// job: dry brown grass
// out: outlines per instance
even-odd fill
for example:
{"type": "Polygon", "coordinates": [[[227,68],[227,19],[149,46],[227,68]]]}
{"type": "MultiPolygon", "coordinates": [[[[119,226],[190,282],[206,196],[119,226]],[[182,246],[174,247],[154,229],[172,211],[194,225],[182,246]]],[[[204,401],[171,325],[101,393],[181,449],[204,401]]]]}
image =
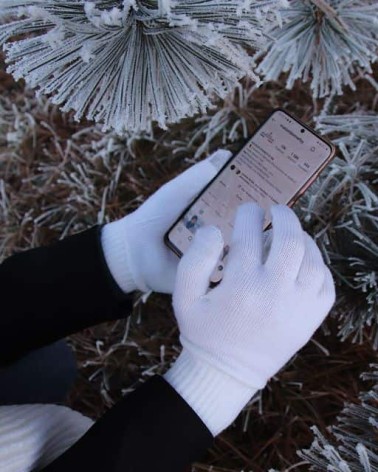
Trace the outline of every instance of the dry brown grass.
{"type": "MultiPolygon", "coordinates": [[[[0,212],[0,246],[4,257],[16,250],[42,245],[60,237],[85,229],[100,221],[114,220],[136,207],[162,184],[187,167],[184,151],[173,156],[172,151],[181,143],[185,143],[192,134],[193,120],[187,120],[173,127],[167,132],[156,130],[154,138],[131,142],[129,153],[123,140],[118,143],[123,152],[113,152],[104,158],[95,154],[96,143],[102,139],[98,129],[88,132],[88,123],[75,124],[70,115],[62,115],[55,107],[42,104],[37,106],[32,93],[25,93],[22,84],[16,84],[0,69],[0,96],[25,110],[25,95],[32,105],[29,111],[35,122],[32,133],[28,128],[15,148],[5,141],[6,126],[0,127],[0,175],[9,202],[0,212]],[[119,180],[115,180],[116,169],[120,169],[119,180]],[[102,206],[105,216],[97,218],[102,206]],[[82,136],[73,137],[81,129],[82,136]],[[37,223],[41,214],[46,216],[37,223]]],[[[310,446],[312,440],[311,425],[316,424],[324,434],[326,426],[332,423],[346,401],[356,401],[359,391],[369,386],[358,378],[376,358],[368,342],[361,345],[340,342],[336,335],[335,321],[330,321],[328,337],[321,331],[279,375],[271,381],[256,403],[249,405],[233,425],[218,437],[202,462],[194,465],[194,471],[232,472],[241,471],[264,472],[273,467],[281,471],[308,470],[308,465],[301,465],[295,450],[310,446]]],[[[169,296],[153,294],[146,303],[137,304],[130,320],[100,325],[72,336],[70,341],[76,353],[80,374],[69,400],[70,406],[96,419],[125,393],[152,375],[164,372],[177,356],[180,348],[169,296]]],[[[276,106],[286,107],[308,123],[319,110],[322,102],[312,102],[307,87],[298,85],[293,91],[284,90],[281,82],[264,86],[254,94],[252,107],[240,110],[236,105],[233,113],[246,116],[250,131],[276,106]]],[[[357,102],[370,104],[373,99],[371,86],[358,78],[359,93],[347,93],[338,103],[338,113],[351,112],[357,102]]],[[[220,145],[220,138],[215,138],[211,146],[213,150],[220,145]]],[[[197,145],[195,140],[192,147],[193,153],[197,145]]]]}

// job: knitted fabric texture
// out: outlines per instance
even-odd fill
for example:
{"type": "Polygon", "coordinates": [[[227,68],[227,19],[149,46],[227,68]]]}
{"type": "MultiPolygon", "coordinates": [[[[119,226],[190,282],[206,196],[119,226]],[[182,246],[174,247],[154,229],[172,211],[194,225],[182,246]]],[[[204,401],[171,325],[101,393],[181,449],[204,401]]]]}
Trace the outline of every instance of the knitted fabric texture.
{"type": "Polygon", "coordinates": [[[223,247],[222,235],[218,228],[210,226],[199,229],[191,246],[180,261],[173,297],[173,307],[179,325],[183,354],[165,377],[199,415],[214,435],[226,427],[243,407],[256,390],[263,388],[267,382],[310,338],[329,312],[335,300],[334,282],[318,248],[312,238],[302,230],[300,222],[292,210],[282,205],[271,206],[273,226],[270,249],[267,255],[264,247],[263,222],[265,212],[255,203],[245,203],[238,208],[229,255],[222,282],[213,289],[208,289],[210,276],[217,262],[223,247]],[[195,388],[185,378],[184,372],[191,373],[196,384],[195,388]],[[212,408],[203,408],[204,404],[212,404],[212,408]],[[199,370],[199,364],[206,367],[199,370]],[[201,373],[196,377],[195,370],[201,373]]]}
{"type": "Polygon", "coordinates": [[[178,176],[164,185],[150,197],[135,211],[121,219],[106,225],[102,231],[102,243],[106,261],[114,278],[123,291],[127,293],[137,289],[144,292],[155,291],[165,293],[172,293],[179,259],[164,243],[164,234],[190,203],[213,178],[232,155],[229,151],[219,150],[208,158],[194,165],[178,176]]]}
{"type": "Polygon", "coordinates": [[[27,472],[41,469],[57,458],[83,436],[92,425],[92,420],[66,407],[53,405],[34,404],[36,405],[26,405],[4,406],[0,407],[0,471],[5,472],[27,472]]]}

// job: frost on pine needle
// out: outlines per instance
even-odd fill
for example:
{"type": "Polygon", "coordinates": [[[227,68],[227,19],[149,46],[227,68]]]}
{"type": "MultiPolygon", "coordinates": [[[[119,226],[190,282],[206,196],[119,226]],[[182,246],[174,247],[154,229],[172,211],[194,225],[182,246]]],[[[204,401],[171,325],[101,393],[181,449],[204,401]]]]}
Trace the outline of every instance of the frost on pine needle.
{"type": "Polygon", "coordinates": [[[136,189],[127,177],[127,169],[135,161],[135,146],[138,141],[155,142],[151,134],[126,134],[119,136],[113,132],[103,133],[99,125],[94,125],[77,127],[68,116],[61,116],[57,109],[44,97],[35,97],[31,90],[25,90],[23,96],[0,96],[0,168],[2,175],[0,182],[0,257],[7,257],[12,251],[25,245],[24,239],[32,231],[32,239],[28,241],[27,246],[37,245],[44,232],[49,231],[61,238],[73,232],[81,231],[97,223],[104,223],[112,217],[112,211],[106,211],[106,207],[123,196],[123,201],[115,206],[123,206],[123,213],[140,204],[142,197],[140,189],[136,189]]]}
{"type": "Polygon", "coordinates": [[[360,111],[349,115],[320,115],[316,120],[318,129],[324,134],[330,134],[339,147],[339,154],[325,170],[301,200],[300,210],[304,219],[310,227],[323,251],[326,261],[330,266],[338,285],[337,301],[332,313],[339,319],[339,335],[342,340],[351,337],[352,341],[362,343],[368,335],[374,348],[378,350],[378,172],[377,168],[378,156],[378,114],[360,111]]]}
{"type": "Polygon", "coordinates": [[[208,153],[214,145],[215,140],[219,146],[226,147],[233,143],[239,143],[246,139],[250,135],[249,123],[257,120],[254,116],[249,103],[253,93],[257,88],[256,84],[247,81],[243,84],[239,83],[227,97],[219,104],[218,109],[214,112],[194,118],[194,125],[187,135],[184,142],[174,142],[175,148],[173,152],[176,154],[183,152],[187,154],[193,154],[194,160],[208,153]]]}
{"type": "Polygon", "coordinates": [[[311,88],[314,97],[322,97],[332,94],[342,94],[344,85],[356,90],[352,79],[358,72],[370,75],[372,71],[371,66],[378,58],[378,11],[376,1],[369,0],[292,0],[289,8],[282,10],[281,14],[283,23],[282,28],[274,24],[272,31],[267,32],[272,38],[264,51],[257,54],[256,58],[266,54],[257,69],[257,73],[261,73],[265,80],[277,80],[282,72],[288,72],[286,84],[287,88],[291,89],[298,78],[305,82],[311,81],[311,88]]]}
{"type": "Polygon", "coordinates": [[[334,115],[320,114],[315,120],[317,130],[322,134],[337,134],[342,135],[332,139],[335,144],[348,142],[349,143],[357,145],[359,139],[364,139],[373,145],[378,143],[378,113],[366,112],[357,112],[352,114],[334,115]]]}
{"type": "Polygon", "coordinates": [[[31,87],[38,88],[39,92],[53,97],[53,103],[61,105],[63,111],[74,110],[77,121],[83,117],[103,123],[103,130],[113,129],[117,132],[151,130],[151,122],[157,122],[160,127],[166,128],[167,124],[177,122],[183,117],[205,112],[211,106],[213,96],[224,97],[232,90],[239,79],[246,75],[258,80],[252,70],[252,60],[245,46],[259,47],[263,41],[263,28],[275,19],[268,9],[283,3],[276,0],[192,1],[184,2],[177,0],[142,0],[106,1],[87,2],[75,0],[24,1],[4,0],[2,10],[19,17],[0,27],[0,44],[15,36],[25,38],[4,44],[9,71],[17,79],[24,78],[31,87]]]}
{"type": "Polygon", "coordinates": [[[312,427],[315,437],[310,449],[299,451],[298,455],[306,461],[311,466],[310,470],[322,472],[326,471],[341,472],[372,472],[378,470],[378,444],[377,440],[378,428],[378,376],[377,365],[371,365],[372,371],[362,377],[376,382],[370,390],[359,395],[359,403],[353,404],[346,404],[335,425],[329,428],[329,439],[322,435],[317,427],[312,427]]]}
{"type": "Polygon", "coordinates": [[[375,165],[377,157],[377,149],[372,149],[366,141],[360,140],[356,147],[349,146],[342,142],[338,143],[342,158],[336,157],[328,167],[324,174],[322,179],[318,181],[314,191],[309,194],[309,202],[307,208],[308,212],[320,211],[321,208],[332,202],[350,204],[358,200],[362,201],[368,210],[373,210],[378,203],[378,196],[375,192],[373,186],[375,182],[375,165]]]}

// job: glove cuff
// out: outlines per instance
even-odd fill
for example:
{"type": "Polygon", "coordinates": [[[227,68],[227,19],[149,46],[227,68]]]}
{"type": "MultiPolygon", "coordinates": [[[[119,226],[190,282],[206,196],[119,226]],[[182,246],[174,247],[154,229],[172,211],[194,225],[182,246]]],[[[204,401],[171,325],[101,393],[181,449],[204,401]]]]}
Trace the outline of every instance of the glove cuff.
{"type": "Polygon", "coordinates": [[[184,348],[175,363],[164,375],[165,380],[173,387],[198,415],[213,435],[216,436],[233,422],[243,408],[257,391],[233,378],[203,361],[197,358],[184,348]]]}
{"type": "Polygon", "coordinates": [[[125,293],[129,293],[139,289],[143,291],[148,291],[149,289],[142,283],[138,284],[133,275],[133,271],[132,262],[129,256],[129,252],[127,248],[126,233],[127,229],[124,220],[126,217],[116,221],[105,225],[102,229],[101,237],[102,245],[106,262],[113,277],[119,286],[125,293]]]}

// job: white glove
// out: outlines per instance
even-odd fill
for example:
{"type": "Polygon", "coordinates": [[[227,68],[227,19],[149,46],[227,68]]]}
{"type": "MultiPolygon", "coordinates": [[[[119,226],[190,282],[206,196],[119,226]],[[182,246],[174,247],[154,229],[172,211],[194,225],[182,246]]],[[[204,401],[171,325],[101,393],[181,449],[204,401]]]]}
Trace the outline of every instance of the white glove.
{"type": "Polygon", "coordinates": [[[172,293],[175,281],[177,267],[180,259],[165,245],[163,238],[165,233],[189,204],[214,177],[220,169],[232,155],[229,151],[219,150],[206,159],[194,165],[178,176],[164,185],[156,192],[135,211],[121,219],[106,225],[102,230],[102,245],[108,266],[114,278],[123,291],[128,292],[138,289],[145,292],[154,291],[165,293],[172,293]]]}
{"type": "Polygon", "coordinates": [[[273,227],[270,251],[265,255],[263,229],[264,211],[255,203],[246,203],[239,207],[236,216],[232,240],[222,282],[214,289],[208,290],[209,278],[217,262],[223,247],[222,234],[216,227],[210,226],[198,230],[192,244],[180,261],[173,297],[173,307],[178,322],[183,350],[176,362],[164,377],[192,407],[202,419],[214,436],[230,424],[257,390],[263,388],[271,377],[308,341],[330,311],[335,299],[334,283],[330,272],[324,263],[320,251],[309,235],[302,230],[300,222],[292,210],[282,205],[274,205],[271,209],[273,227]]]}

